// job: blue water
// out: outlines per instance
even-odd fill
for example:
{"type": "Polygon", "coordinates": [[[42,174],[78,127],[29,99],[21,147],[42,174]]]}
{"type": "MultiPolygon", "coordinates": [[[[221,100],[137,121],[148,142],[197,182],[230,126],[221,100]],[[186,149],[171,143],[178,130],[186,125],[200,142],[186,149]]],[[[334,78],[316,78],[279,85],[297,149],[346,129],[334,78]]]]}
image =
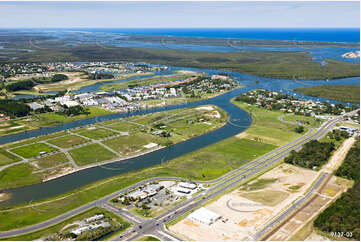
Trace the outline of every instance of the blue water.
{"type": "Polygon", "coordinates": [[[291,40],[314,41],[346,42],[360,42],[360,29],[354,28],[346,28],[342,29],[338,28],[291,28],[253,28],[255,29],[247,28],[198,28],[186,29],[182,28],[174,29],[169,28],[147,29],[70,29],[71,30],[111,33],[122,34],[159,35],[173,36],[194,37],[219,38],[233,38],[246,39],[269,40],[291,40]]]}

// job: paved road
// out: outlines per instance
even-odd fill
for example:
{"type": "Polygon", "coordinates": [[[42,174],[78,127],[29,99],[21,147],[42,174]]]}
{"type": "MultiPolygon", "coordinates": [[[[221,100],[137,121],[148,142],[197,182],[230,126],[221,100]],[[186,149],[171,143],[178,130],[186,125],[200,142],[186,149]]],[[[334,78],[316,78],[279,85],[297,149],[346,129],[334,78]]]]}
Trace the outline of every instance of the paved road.
{"type": "MultiPolygon", "coordinates": [[[[302,145],[312,139],[317,139],[323,136],[340,121],[344,117],[340,116],[326,122],[315,132],[311,135],[311,131],[307,132],[304,136],[295,140],[289,144],[281,147],[225,175],[217,179],[203,183],[218,183],[202,193],[189,199],[164,213],[154,219],[141,221],[135,224],[134,229],[122,235],[122,238],[132,237],[131,239],[148,234],[152,234],[156,231],[161,231],[171,237],[177,237],[164,230],[164,225],[171,220],[186,213],[209,200],[258,173],[278,162],[288,155],[290,151],[300,149],[302,145]],[[137,233],[135,237],[131,236],[137,233]]],[[[39,230],[58,223],[79,213],[99,205],[103,206],[108,209],[107,201],[116,196],[130,191],[141,185],[154,181],[165,180],[185,180],[177,177],[160,177],[156,178],[148,179],[116,192],[102,198],[98,200],[87,204],[49,220],[38,224],[19,229],[0,233],[0,238],[15,236],[39,230]]],[[[126,213],[125,217],[130,216],[135,216],[119,210],[117,212],[122,215],[126,213]]]]}

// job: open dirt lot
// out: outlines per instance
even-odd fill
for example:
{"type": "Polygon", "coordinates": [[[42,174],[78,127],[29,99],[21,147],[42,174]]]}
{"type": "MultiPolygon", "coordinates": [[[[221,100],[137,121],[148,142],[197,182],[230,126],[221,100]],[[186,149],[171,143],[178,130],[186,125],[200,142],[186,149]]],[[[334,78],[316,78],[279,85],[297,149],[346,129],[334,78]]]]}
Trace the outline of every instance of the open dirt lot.
{"type": "MultiPolygon", "coordinates": [[[[289,240],[293,240],[292,237],[294,235],[306,224],[314,218],[322,211],[343,192],[346,187],[345,183],[339,183],[340,178],[334,176],[327,180],[326,182],[309,202],[308,202],[299,210],[295,213],[281,225],[271,234],[267,240],[272,241],[289,240]],[[332,194],[328,191],[332,190],[332,194]]],[[[313,238],[317,240],[327,240],[321,236],[319,236],[313,232],[307,237],[313,238]]],[[[297,240],[302,238],[296,236],[297,240]]]]}
{"type": "Polygon", "coordinates": [[[205,206],[208,209],[221,215],[223,217],[209,226],[192,221],[186,218],[178,223],[170,227],[170,230],[190,240],[212,241],[233,240],[244,240],[248,238],[252,235],[262,226],[286,206],[305,192],[305,191],[317,177],[317,172],[296,167],[287,164],[283,164],[264,174],[257,179],[249,184],[221,197],[214,202],[205,206]],[[262,194],[262,192],[269,194],[274,194],[275,203],[268,205],[264,203],[264,197],[260,196],[253,199],[247,199],[248,195],[257,193],[262,194]],[[299,189],[290,189],[290,187],[296,187],[299,189]]]}

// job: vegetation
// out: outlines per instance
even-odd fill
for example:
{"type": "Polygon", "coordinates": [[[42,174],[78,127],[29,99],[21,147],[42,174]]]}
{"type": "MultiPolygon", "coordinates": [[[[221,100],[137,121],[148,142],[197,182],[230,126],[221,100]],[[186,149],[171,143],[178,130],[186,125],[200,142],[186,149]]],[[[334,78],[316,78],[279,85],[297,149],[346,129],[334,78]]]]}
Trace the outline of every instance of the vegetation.
{"type": "Polygon", "coordinates": [[[91,127],[89,128],[83,128],[75,131],[73,132],[88,138],[97,140],[105,138],[111,136],[118,134],[110,130],[102,128],[91,127]]]}
{"type": "Polygon", "coordinates": [[[261,203],[267,206],[274,206],[278,204],[287,198],[290,195],[287,193],[282,191],[272,190],[263,190],[265,191],[247,192],[241,193],[241,196],[246,198],[252,201],[261,203]]]}
{"type": "Polygon", "coordinates": [[[68,80],[68,76],[63,74],[56,74],[52,76],[51,81],[52,82],[57,82],[65,80],[68,80]]]}
{"type": "Polygon", "coordinates": [[[109,160],[116,157],[116,154],[115,154],[107,149],[100,145],[95,143],[96,144],[91,144],[74,149],[70,150],[69,153],[77,164],[80,165],[85,165],[97,162],[106,161],[104,160],[109,160]]]}
{"type": "Polygon", "coordinates": [[[330,206],[320,214],[314,222],[314,226],[324,232],[344,232],[342,239],[350,239],[358,241],[360,240],[360,144],[358,139],[354,146],[349,151],[343,163],[335,173],[335,175],[354,180],[354,185],[330,206]],[[346,232],[352,233],[352,237],[346,236],[346,232]]]}
{"type": "Polygon", "coordinates": [[[9,167],[1,171],[0,172],[0,189],[6,189],[15,187],[24,186],[32,184],[41,182],[41,178],[40,176],[36,174],[32,174],[33,169],[29,164],[25,163],[21,164],[20,164],[9,167]]]}
{"type": "MultiPolygon", "coordinates": [[[[123,218],[119,216],[114,214],[103,208],[96,207],[88,210],[82,213],[76,215],[64,221],[50,227],[35,232],[13,237],[2,239],[1,240],[23,241],[38,240],[45,237],[49,237],[51,238],[58,235],[62,234],[62,229],[66,226],[73,223],[73,222],[82,220],[101,213],[105,215],[105,217],[110,218],[112,224],[114,224],[116,228],[113,227],[113,229],[118,229],[117,232],[123,232],[132,226],[132,224],[123,218]]],[[[84,240],[93,240],[90,238],[84,238],[84,240]]],[[[77,238],[77,240],[81,240],[81,238],[77,238]]]]}
{"type": "Polygon", "coordinates": [[[11,100],[0,100],[0,112],[8,116],[13,117],[22,117],[28,115],[30,112],[30,107],[29,107],[25,104],[19,101],[11,100]]]}
{"type": "Polygon", "coordinates": [[[52,153],[50,152],[56,151],[56,149],[50,146],[43,143],[34,143],[34,144],[22,146],[17,148],[12,149],[11,151],[25,158],[31,158],[37,156],[41,153],[43,152],[48,153],[52,153]]]}
{"type": "Polygon", "coordinates": [[[240,101],[233,100],[232,102],[238,106],[242,108],[251,114],[252,118],[252,123],[251,127],[244,132],[247,138],[252,139],[257,141],[271,144],[279,146],[286,144],[291,141],[301,136],[301,134],[295,132],[294,128],[298,126],[296,125],[282,122],[278,119],[283,113],[279,111],[274,111],[268,110],[264,108],[260,108],[253,105],[248,105],[240,101]]]}
{"type": "Polygon", "coordinates": [[[88,142],[88,140],[76,135],[68,135],[49,140],[47,142],[62,148],[68,148],[88,142]]]}
{"type": "Polygon", "coordinates": [[[22,160],[20,158],[12,154],[1,148],[0,149],[0,166],[8,164],[22,160]]]}
{"type": "Polygon", "coordinates": [[[299,92],[305,95],[325,98],[332,99],[345,102],[352,102],[359,103],[360,101],[360,85],[321,85],[319,86],[315,86],[302,88],[298,88],[294,89],[294,91],[299,92]]]}
{"type": "Polygon", "coordinates": [[[140,237],[136,240],[139,241],[161,241],[157,238],[152,236],[143,236],[141,237],[140,237]]]}
{"type": "Polygon", "coordinates": [[[250,184],[246,184],[240,188],[242,189],[240,190],[248,190],[246,191],[253,190],[257,190],[262,189],[275,182],[279,179],[275,178],[273,179],[259,179],[254,182],[250,184]]]}
{"type": "Polygon", "coordinates": [[[113,79],[115,76],[113,74],[105,73],[89,73],[88,75],[88,79],[92,80],[107,79],[113,79]]]}
{"type": "MultiPolygon", "coordinates": [[[[261,76],[276,78],[317,80],[321,80],[360,76],[360,64],[327,59],[323,60],[329,64],[323,65],[318,62],[313,61],[312,56],[304,52],[268,51],[252,51],[230,52],[225,55],[221,52],[189,51],[165,49],[130,48],[126,47],[100,48],[96,45],[80,45],[78,46],[58,46],[55,48],[41,50],[39,49],[35,52],[17,53],[16,56],[23,61],[31,62],[70,61],[86,61],[90,60],[97,61],[117,61],[122,60],[136,62],[148,62],[156,64],[214,69],[221,69],[261,76]]],[[[5,59],[0,61],[5,61],[16,62],[16,60],[9,60],[5,59]]],[[[54,43],[44,42],[43,45],[52,44],[53,47],[54,43]]]]}
{"type": "Polygon", "coordinates": [[[313,169],[317,169],[327,162],[331,155],[331,153],[334,149],[334,144],[328,142],[322,143],[316,140],[312,140],[305,144],[300,151],[296,152],[295,150],[291,151],[289,156],[285,158],[284,162],[291,164],[306,168],[313,169]]]}
{"type": "Polygon", "coordinates": [[[68,108],[67,108],[62,112],[68,116],[75,116],[83,114],[88,115],[90,114],[89,110],[79,105],[75,106],[72,106],[68,108]]]}
{"type": "Polygon", "coordinates": [[[24,81],[20,81],[16,82],[6,85],[6,90],[10,92],[18,91],[23,90],[30,90],[37,84],[32,80],[22,80],[24,81]]]}

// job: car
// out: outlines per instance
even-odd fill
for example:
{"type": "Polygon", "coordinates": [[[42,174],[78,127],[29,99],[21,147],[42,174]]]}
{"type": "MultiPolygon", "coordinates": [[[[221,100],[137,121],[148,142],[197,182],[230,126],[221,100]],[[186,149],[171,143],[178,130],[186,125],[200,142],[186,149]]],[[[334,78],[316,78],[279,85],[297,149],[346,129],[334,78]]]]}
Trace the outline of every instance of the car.
{"type": "Polygon", "coordinates": [[[159,226],[159,223],[156,223],[156,226],[159,226]]]}
{"type": "Polygon", "coordinates": [[[142,225],[139,225],[139,229],[142,229],[142,225]]]}

